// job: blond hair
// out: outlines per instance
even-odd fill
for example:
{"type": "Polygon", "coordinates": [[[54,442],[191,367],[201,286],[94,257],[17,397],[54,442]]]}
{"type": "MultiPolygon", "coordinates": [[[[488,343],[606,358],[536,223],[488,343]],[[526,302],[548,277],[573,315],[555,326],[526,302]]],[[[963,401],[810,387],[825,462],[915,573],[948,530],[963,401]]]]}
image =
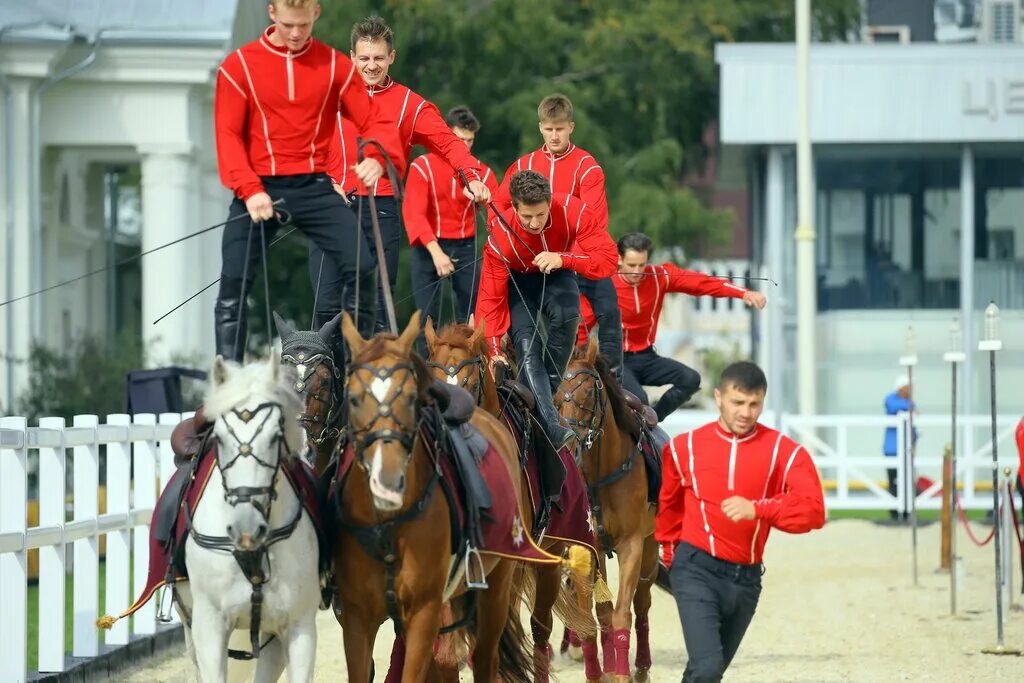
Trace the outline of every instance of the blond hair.
{"type": "Polygon", "coordinates": [[[308,9],[319,5],[319,0],[271,0],[271,3],[277,8],[300,9],[298,10],[308,9]]]}
{"type": "Polygon", "coordinates": [[[544,98],[538,107],[538,117],[540,122],[573,121],[573,106],[569,98],[565,94],[555,93],[544,98]]]}

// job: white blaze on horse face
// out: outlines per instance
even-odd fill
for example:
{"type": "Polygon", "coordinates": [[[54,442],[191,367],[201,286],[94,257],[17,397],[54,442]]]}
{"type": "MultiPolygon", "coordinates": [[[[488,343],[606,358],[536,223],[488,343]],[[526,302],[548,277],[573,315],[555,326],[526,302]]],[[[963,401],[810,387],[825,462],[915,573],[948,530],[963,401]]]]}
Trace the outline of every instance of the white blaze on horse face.
{"type": "Polygon", "coordinates": [[[392,380],[389,376],[387,379],[375,378],[370,385],[370,391],[379,403],[383,403],[387,397],[390,389],[392,380]]]}
{"type": "Polygon", "coordinates": [[[458,379],[457,375],[448,374],[446,378],[447,383],[451,385],[457,385],[458,383],[458,379]]]}
{"type": "Polygon", "coordinates": [[[303,364],[297,364],[296,367],[299,379],[305,379],[306,371],[306,366],[303,364]]]}
{"type": "Polygon", "coordinates": [[[374,497],[375,505],[378,509],[389,511],[399,509],[403,502],[403,493],[394,491],[381,482],[381,475],[383,467],[383,455],[381,443],[377,443],[374,448],[374,452],[371,464],[369,481],[371,492],[374,497]]]}

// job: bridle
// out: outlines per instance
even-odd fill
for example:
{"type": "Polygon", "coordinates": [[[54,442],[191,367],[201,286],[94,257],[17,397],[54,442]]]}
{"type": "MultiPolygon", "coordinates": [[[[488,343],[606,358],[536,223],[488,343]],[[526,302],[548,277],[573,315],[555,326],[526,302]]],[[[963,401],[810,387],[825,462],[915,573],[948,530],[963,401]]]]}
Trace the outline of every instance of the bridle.
{"type": "Polygon", "coordinates": [[[601,436],[605,417],[605,406],[601,396],[605,385],[598,372],[587,367],[582,367],[563,375],[563,381],[576,383],[561,394],[557,408],[569,401],[576,410],[576,414],[588,416],[583,418],[567,417],[565,421],[576,435],[579,446],[577,450],[577,462],[581,459],[582,453],[588,451],[601,436]],[[577,394],[584,386],[591,386],[582,402],[577,398],[577,394]],[[593,379],[592,387],[587,379],[593,379]]]}
{"type": "Polygon", "coordinates": [[[303,411],[298,416],[298,422],[304,427],[310,443],[318,447],[328,440],[339,436],[341,431],[337,424],[341,410],[341,373],[331,352],[312,352],[301,350],[296,353],[282,354],[282,361],[294,365],[299,373],[293,388],[300,393],[305,393],[311,377],[315,379],[317,369],[322,365],[328,368],[331,382],[321,384],[315,394],[306,394],[308,407],[308,398],[314,398],[322,405],[328,405],[328,410],[322,418],[320,414],[303,411]],[[319,433],[315,435],[313,430],[319,426],[319,433]]]}
{"type": "Polygon", "coordinates": [[[456,364],[445,364],[431,360],[425,360],[428,367],[439,369],[446,375],[446,382],[451,385],[456,385],[467,390],[474,398],[479,405],[481,401],[485,370],[483,358],[478,355],[474,354],[456,364]],[[469,374],[461,380],[457,379],[464,368],[474,366],[476,371],[469,374]]]}
{"type": "Polygon", "coordinates": [[[247,442],[240,439],[228,421],[222,421],[225,428],[237,445],[233,454],[226,456],[226,444],[221,443],[217,450],[216,463],[225,484],[224,499],[232,507],[246,503],[253,505],[265,520],[269,521],[271,503],[276,499],[275,485],[282,461],[288,452],[284,434],[284,419],[280,404],[273,402],[263,402],[251,410],[233,408],[230,413],[247,425],[262,414],[262,419],[258,424],[251,438],[247,442]],[[226,487],[226,472],[244,457],[252,457],[259,466],[271,470],[273,474],[269,485],[258,487],[250,486],[226,487]],[[277,447],[277,458],[272,462],[267,462],[254,451],[252,444],[262,433],[276,409],[278,413],[278,432],[274,436],[270,444],[277,447]],[[266,503],[259,499],[266,496],[266,503]]]}
{"type": "Polygon", "coordinates": [[[373,444],[379,442],[385,443],[396,442],[402,445],[406,452],[406,463],[412,457],[414,441],[422,420],[422,412],[419,405],[418,393],[411,396],[413,415],[412,424],[404,424],[394,411],[394,403],[401,398],[411,398],[402,392],[397,392],[390,396],[377,397],[371,385],[375,382],[386,382],[402,371],[407,372],[409,378],[416,382],[416,370],[412,363],[407,361],[401,361],[387,367],[377,367],[367,363],[352,364],[349,369],[350,377],[357,379],[362,386],[362,391],[359,399],[370,397],[377,403],[376,413],[366,425],[356,428],[351,422],[353,411],[350,409],[356,406],[357,397],[346,385],[346,400],[350,402],[349,419],[347,428],[359,455],[358,464],[366,470],[365,460],[360,456],[373,444]],[[383,420],[391,420],[397,424],[397,428],[376,426],[383,420]],[[368,381],[358,370],[366,370],[373,377],[368,381]]]}

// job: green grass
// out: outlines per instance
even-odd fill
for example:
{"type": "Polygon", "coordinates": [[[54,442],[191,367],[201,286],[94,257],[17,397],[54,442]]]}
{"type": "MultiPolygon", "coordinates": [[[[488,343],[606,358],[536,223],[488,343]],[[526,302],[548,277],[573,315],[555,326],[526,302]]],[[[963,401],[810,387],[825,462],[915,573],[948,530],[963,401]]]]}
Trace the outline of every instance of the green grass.
{"type": "MultiPolygon", "coordinates": [[[[849,510],[842,509],[838,510],[828,510],[828,520],[847,519],[884,520],[889,519],[889,510],[849,510]]],[[[920,522],[934,522],[940,520],[940,510],[922,510],[917,513],[920,522]]],[[[968,510],[964,513],[970,521],[984,521],[986,510],[968,510]]]]}
{"type": "MultiPolygon", "coordinates": [[[[38,667],[38,653],[39,631],[38,627],[39,605],[39,585],[34,583],[29,585],[27,598],[28,622],[27,642],[28,672],[35,672],[38,667]]],[[[65,638],[65,653],[69,654],[72,650],[73,624],[72,618],[73,610],[73,581],[72,574],[67,574],[65,582],[65,620],[64,624],[65,638]]],[[[99,615],[103,615],[105,607],[105,562],[101,561],[99,565],[98,577],[99,607],[99,615]]],[[[99,635],[99,641],[102,646],[106,635],[101,631],[99,635]]]]}

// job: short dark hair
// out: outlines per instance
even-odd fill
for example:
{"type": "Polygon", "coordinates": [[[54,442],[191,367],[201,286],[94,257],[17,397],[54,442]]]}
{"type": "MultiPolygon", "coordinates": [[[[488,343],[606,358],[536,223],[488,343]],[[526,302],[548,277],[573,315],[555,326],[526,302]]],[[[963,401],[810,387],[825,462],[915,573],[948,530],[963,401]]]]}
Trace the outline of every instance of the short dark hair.
{"type": "Polygon", "coordinates": [[[724,390],[732,386],[746,393],[760,391],[767,392],[767,380],[763,371],[756,363],[749,361],[741,361],[730,364],[722,371],[717,386],[719,390],[724,390]]]}
{"type": "Polygon", "coordinates": [[[547,203],[551,202],[551,188],[546,178],[538,172],[530,170],[525,170],[514,173],[509,184],[509,193],[514,206],[547,203]]]}
{"type": "Polygon", "coordinates": [[[356,44],[361,40],[367,40],[371,42],[382,40],[385,42],[389,51],[393,50],[394,39],[394,35],[393,31],[390,27],[381,17],[374,15],[365,18],[355,23],[352,29],[350,38],[351,50],[354,52],[356,44]]]}
{"type": "Polygon", "coordinates": [[[570,99],[565,94],[555,93],[544,98],[538,106],[538,118],[540,122],[551,121],[573,121],[573,106],[570,99]]]}
{"type": "Polygon", "coordinates": [[[643,233],[639,232],[633,232],[625,235],[618,240],[617,245],[619,255],[624,257],[627,250],[632,250],[649,254],[653,247],[653,243],[650,237],[643,233]]]}
{"type": "Polygon", "coordinates": [[[468,107],[463,105],[459,105],[454,107],[447,112],[445,119],[447,125],[451,128],[457,127],[475,133],[480,129],[480,125],[479,121],[468,107]]]}

